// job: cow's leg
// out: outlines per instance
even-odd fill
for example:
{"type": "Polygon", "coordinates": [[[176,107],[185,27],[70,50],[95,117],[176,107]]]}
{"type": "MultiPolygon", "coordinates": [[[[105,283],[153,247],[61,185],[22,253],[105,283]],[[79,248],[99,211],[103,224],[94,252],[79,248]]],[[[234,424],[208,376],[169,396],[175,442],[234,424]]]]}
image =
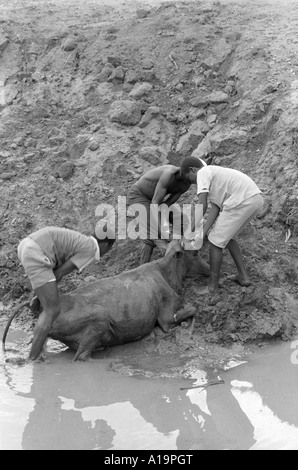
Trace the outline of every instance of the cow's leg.
{"type": "Polygon", "coordinates": [[[77,351],[73,359],[75,361],[79,360],[84,361],[88,360],[91,356],[92,352],[96,350],[101,350],[106,349],[104,345],[108,343],[112,335],[110,331],[106,322],[101,322],[97,323],[91,322],[82,334],[79,342],[79,346],[77,351]]]}
{"type": "Polygon", "coordinates": [[[200,256],[196,250],[192,251],[188,251],[186,256],[187,256],[189,267],[186,277],[189,278],[195,278],[201,275],[208,276],[210,275],[210,267],[208,263],[200,256]]]}
{"type": "Polygon", "coordinates": [[[96,348],[98,342],[98,338],[93,338],[87,337],[84,335],[82,339],[80,341],[79,346],[73,359],[73,361],[77,361],[77,360],[81,361],[85,361],[91,358],[92,353],[96,348]]]}
{"type": "Polygon", "coordinates": [[[184,307],[178,310],[177,311],[174,315],[174,319],[176,323],[179,323],[186,320],[187,319],[194,316],[196,312],[196,308],[190,304],[186,304],[184,307]]]}
{"type": "Polygon", "coordinates": [[[73,359],[73,361],[78,361],[76,360],[82,361],[86,361],[91,358],[92,350],[91,348],[91,350],[81,347],[81,345],[79,345],[79,347],[73,359]]]}
{"type": "Polygon", "coordinates": [[[179,307],[181,302],[178,295],[173,291],[169,294],[163,297],[161,306],[160,311],[157,317],[157,321],[159,325],[164,332],[168,332],[171,327],[176,321],[174,317],[175,313],[179,307]]]}
{"type": "Polygon", "coordinates": [[[211,275],[210,274],[210,267],[208,263],[198,254],[197,257],[198,264],[199,268],[199,272],[204,275],[207,276],[211,275]]]}
{"type": "Polygon", "coordinates": [[[155,243],[149,240],[144,240],[143,243],[141,251],[140,261],[140,265],[150,262],[152,253],[155,246],[156,246],[155,243]]]}

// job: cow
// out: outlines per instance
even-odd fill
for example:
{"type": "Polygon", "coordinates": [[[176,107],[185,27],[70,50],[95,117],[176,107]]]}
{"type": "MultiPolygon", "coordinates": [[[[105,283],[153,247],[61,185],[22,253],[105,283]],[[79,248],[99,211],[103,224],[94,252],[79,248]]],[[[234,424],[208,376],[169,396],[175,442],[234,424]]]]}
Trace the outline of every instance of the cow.
{"type": "Polygon", "coordinates": [[[138,340],[150,334],[157,324],[166,333],[174,325],[183,321],[195,314],[195,308],[190,305],[181,306],[182,300],[180,295],[183,281],[189,272],[193,275],[201,273],[207,275],[209,271],[209,266],[198,253],[183,250],[179,241],[171,241],[164,257],[111,277],[101,279],[71,292],[60,296],[61,312],[54,322],[48,336],[60,341],[76,352],[74,360],[88,360],[93,352],[108,347],[138,340]]]}

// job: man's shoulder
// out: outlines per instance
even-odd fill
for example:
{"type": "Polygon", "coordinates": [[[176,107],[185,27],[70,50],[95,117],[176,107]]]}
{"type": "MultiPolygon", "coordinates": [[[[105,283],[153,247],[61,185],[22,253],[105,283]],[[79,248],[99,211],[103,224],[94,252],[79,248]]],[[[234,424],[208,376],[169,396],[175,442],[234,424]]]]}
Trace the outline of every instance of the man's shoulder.
{"type": "Polygon", "coordinates": [[[220,167],[218,167],[210,165],[209,166],[205,166],[201,168],[197,171],[197,178],[201,177],[199,176],[205,177],[207,175],[212,175],[213,172],[214,174],[214,168],[216,172],[216,169],[220,167]]]}
{"type": "Polygon", "coordinates": [[[30,234],[30,237],[34,239],[43,236],[49,236],[51,232],[57,228],[58,227],[52,226],[44,226],[46,227],[42,227],[30,234]]]}
{"type": "Polygon", "coordinates": [[[52,226],[48,226],[50,227],[45,227],[45,231],[46,229],[49,233],[62,234],[66,235],[68,234],[77,235],[75,234],[80,235],[80,232],[75,231],[75,230],[64,227],[52,226]]]}
{"type": "Polygon", "coordinates": [[[159,179],[163,179],[163,180],[168,182],[171,183],[176,176],[180,170],[179,168],[172,165],[165,165],[159,168],[159,179]]]}
{"type": "Polygon", "coordinates": [[[85,242],[90,239],[89,235],[82,234],[82,233],[73,229],[71,229],[63,227],[48,227],[48,232],[52,238],[56,241],[60,240],[63,241],[83,241],[85,242]]]}
{"type": "Polygon", "coordinates": [[[229,174],[231,175],[236,174],[236,170],[230,168],[217,165],[207,165],[209,166],[205,166],[198,171],[198,175],[207,176],[207,175],[212,178],[215,177],[223,177],[228,175],[229,174]]]}
{"type": "Polygon", "coordinates": [[[171,174],[175,174],[179,172],[180,172],[180,168],[173,165],[167,164],[168,165],[164,165],[160,167],[159,166],[161,173],[171,174]]]}

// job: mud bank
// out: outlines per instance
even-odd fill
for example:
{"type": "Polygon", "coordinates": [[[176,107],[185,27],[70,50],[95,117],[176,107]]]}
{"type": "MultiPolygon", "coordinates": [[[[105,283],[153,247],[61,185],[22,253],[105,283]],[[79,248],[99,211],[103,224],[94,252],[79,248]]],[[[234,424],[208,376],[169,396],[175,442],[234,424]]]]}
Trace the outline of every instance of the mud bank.
{"type": "MultiPolygon", "coordinates": [[[[4,306],[3,319],[22,295],[30,297],[30,286],[17,259],[16,250],[19,240],[35,229],[48,224],[65,226],[88,234],[94,226],[96,206],[103,202],[116,205],[118,196],[126,195],[129,187],[145,170],[166,162],[179,164],[184,157],[191,154],[204,157],[208,163],[234,167],[252,176],[263,192],[266,204],[262,215],[250,224],[240,241],[253,283],[248,289],[226,282],[226,274],[232,274],[234,269],[227,255],[222,266],[223,287],[220,302],[212,307],[197,295],[197,287],[206,284],[205,278],[185,283],[184,296],[197,308],[197,317],[191,340],[183,328],[173,333],[174,343],[183,348],[196,348],[205,342],[223,344],[263,341],[272,338],[289,339],[292,335],[294,318],[298,312],[297,209],[298,198],[297,157],[297,115],[298,45],[297,40],[298,10],[295,2],[184,1],[168,2],[99,2],[72,0],[54,3],[29,1],[1,3],[0,46],[1,63],[0,82],[0,182],[1,186],[0,295],[4,306]]],[[[72,275],[60,285],[64,292],[101,277],[112,275],[137,266],[141,245],[130,240],[119,240],[117,246],[101,264],[89,266],[81,275],[72,275]]],[[[181,202],[191,202],[194,196],[194,188],[182,198],[181,202]]],[[[25,311],[21,322],[31,324],[29,311],[25,311]]],[[[202,254],[207,260],[207,252],[204,248],[202,254]]]]}

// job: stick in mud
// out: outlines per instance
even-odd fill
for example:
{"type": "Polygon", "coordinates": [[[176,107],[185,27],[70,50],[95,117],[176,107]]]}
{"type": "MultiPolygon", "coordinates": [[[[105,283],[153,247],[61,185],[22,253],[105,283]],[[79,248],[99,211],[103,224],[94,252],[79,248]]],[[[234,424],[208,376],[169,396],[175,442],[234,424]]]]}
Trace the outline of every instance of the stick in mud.
{"type": "Polygon", "coordinates": [[[215,380],[217,381],[212,381],[208,382],[205,384],[203,384],[191,387],[183,387],[179,389],[181,390],[189,390],[199,388],[205,388],[209,386],[221,384],[223,384],[225,383],[224,380],[215,380]]]}

